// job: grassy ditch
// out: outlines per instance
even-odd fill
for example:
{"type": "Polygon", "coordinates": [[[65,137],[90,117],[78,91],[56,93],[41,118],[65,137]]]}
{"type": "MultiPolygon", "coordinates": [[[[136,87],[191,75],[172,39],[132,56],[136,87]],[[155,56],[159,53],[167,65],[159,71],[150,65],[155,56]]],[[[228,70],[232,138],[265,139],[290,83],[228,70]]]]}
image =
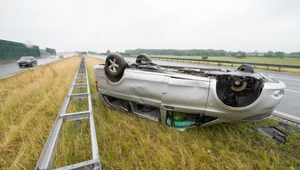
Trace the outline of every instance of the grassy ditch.
{"type": "MultiPolygon", "coordinates": [[[[99,149],[103,169],[290,169],[300,169],[300,150],[299,143],[300,137],[299,133],[289,133],[287,144],[280,144],[262,135],[254,129],[258,126],[276,125],[277,121],[270,119],[258,122],[249,123],[222,124],[209,127],[191,129],[184,132],[180,132],[155,122],[133,116],[105,107],[100,101],[94,86],[94,79],[93,66],[104,61],[93,58],[86,58],[89,76],[99,149]]],[[[0,169],[33,169],[43,148],[58,112],[61,106],[79,62],[79,58],[71,58],[11,77],[0,81],[1,100],[0,105],[0,169]]],[[[54,168],[91,159],[91,147],[88,121],[82,121],[82,129],[77,132],[74,121],[64,124],[61,140],[58,146],[57,153],[54,163],[54,168]]],[[[80,109],[75,102],[69,107],[73,111],[80,109]]]]}

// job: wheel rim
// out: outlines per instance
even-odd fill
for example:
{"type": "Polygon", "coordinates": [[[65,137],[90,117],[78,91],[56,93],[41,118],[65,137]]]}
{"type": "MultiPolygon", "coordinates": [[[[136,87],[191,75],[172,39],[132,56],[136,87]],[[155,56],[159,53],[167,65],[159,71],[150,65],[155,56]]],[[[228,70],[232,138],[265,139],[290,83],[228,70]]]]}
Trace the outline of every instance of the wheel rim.
{"type": "Polygon", "coordinates": [[[110,59],[109,62],[110,64],[108,68],[109,68],[110,71],[115,73],[116,72],[118,71],[119,65],[116,63],[117,59],[115,58],[112,59],[114,60],[110,59]]]}
{"type": "Polygon", "coordinates": [[[244,67],[242,67],[238,70],[242,71],[246,71],[246,68],[244,67]]]}

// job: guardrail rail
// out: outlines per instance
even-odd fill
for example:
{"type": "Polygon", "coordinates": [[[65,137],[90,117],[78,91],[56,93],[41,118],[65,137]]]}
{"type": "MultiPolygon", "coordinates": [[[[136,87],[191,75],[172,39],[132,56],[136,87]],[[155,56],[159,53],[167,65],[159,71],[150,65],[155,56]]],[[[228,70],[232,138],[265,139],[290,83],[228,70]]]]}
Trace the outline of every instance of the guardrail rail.
{"type": "Polygon", "coordinates": [[[91,95],[89,85],[87,70],[84,58],[82,58],[73,81],[70,87],[66,97],[59,113],[53,126],[49,136],[42,152],[39,159],[35,169],[38,170],[45,170],[52,169],[52,165],[56,151],[57,146],[62,130],[63,123],[69,121],[76,121],[76,126],[79,130],[81,126],[80,120],[85,119],[89,119],[90,127],[90,131],[92,147],[92,160],[89,160],[75,164],[74,164],[59,168],[56,168],[59,170],[82,169],[87,169],[100,170],[101,168],[96,135],[95,126],[92,107],[91,95]],[[84,111],[77,112],[71,113],[67,113],[68,107],[71,100],[78,100],[80,106],[82,103],[81,99],[88,99],[88,110],[84,111]],[[83,88],[86,88],[86,93],[78,93],[74,94],[72,90],[79,88],[81,92],[83,88]]]}
{"type": "Polygon", "coordinates": [[[300,66],[296,65],[291,65],[273,64],[258,63],[250,62],[238,62],[230,61],[212,60],[208,60],[194,59],[182,58],[178,58],[160,57],[152,57],[150,58],[160,60],[164,60],[169,61],[167,60],[176,61],[189,61],[191,63],[193,61],[198,62],[196,63],[202,62],[206,62],[207,64],[212,63],[217,63],[219,66],[222,63],[231,64],[232,67],[234,63],[235,64],[249,64],[255,66],[265,66],[268,71],[270,67],[278,67],[278,71],[280,72],[282,68],[289,68],[300,69],[300,66]]]}

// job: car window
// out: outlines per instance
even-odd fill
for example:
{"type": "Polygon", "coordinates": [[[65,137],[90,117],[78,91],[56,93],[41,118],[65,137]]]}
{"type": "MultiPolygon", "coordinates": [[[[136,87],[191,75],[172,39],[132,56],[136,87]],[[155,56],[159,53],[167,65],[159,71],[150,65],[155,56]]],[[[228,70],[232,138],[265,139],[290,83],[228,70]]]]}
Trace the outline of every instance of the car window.
{"type": "Polygon", "coordinates": [[[28,56],[23,56],[25,57],[21,57],[20,60],[23,61],[32,59],[32,58],[28,56]]]}

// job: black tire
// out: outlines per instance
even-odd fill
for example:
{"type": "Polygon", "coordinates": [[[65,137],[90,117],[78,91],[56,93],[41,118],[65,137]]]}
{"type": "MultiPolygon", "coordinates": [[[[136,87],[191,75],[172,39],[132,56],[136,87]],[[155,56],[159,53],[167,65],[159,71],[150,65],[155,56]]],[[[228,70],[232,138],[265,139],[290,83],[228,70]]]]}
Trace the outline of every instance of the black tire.
{"type": "Polygon", "coordinates": [[[152,63],[152,61],[150,57],[146,54],[141,54],[137,56],[136,61],[137,64],[145,64],[152,63]]]}
{"type": "Polygon", "coordinates": [[[116,77],[118,79],[122,76],[125,69],[127,65],[126,61],[124,59],[120,54],[114,53],[112,54],[111,54],[106,58],[105,65],[105,73],[106,73],[108,78],[113,78],[115,82],[116,77]]]}
{"type": "Polygon", "coordinates": [[[237,70],[250,73],[254,73],[254,69],[251,65],[247,64],[242,64],[237,70]]]}

